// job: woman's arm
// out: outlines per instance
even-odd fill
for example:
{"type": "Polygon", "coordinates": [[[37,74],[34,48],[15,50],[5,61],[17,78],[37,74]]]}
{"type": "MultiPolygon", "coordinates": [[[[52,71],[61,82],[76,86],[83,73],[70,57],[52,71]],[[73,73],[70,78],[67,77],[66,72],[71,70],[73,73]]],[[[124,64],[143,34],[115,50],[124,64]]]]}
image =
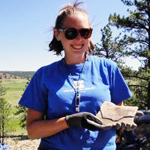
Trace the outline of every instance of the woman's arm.
{"type": "Polygon", "coordinates": [[[68,125],[66,124],[65,117],[59,118],[60,119],[48,120],[44,120],[44,115],[41,113],[37,111],[30,109],[28,109],[27,114],[27,123],[26,127],[27,127],[28,136],[32,139],[40,138],[45,137],[51,136],[68,128],[68,125]]]}
{"type": "Polygon", "coordinates": [[[123,102],[118,103],[120,104],[116,104],[119,106],[123,106],[124,105],[123,102]]]}

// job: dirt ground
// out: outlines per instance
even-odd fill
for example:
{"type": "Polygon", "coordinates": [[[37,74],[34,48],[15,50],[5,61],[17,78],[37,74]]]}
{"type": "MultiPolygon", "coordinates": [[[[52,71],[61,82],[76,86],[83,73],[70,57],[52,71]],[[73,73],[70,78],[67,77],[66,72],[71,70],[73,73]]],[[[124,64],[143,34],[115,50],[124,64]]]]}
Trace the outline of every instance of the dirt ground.
{"type": "MultiPolygon", "coordinates": [[[[12,148],[9,150],[37,150],[38,147],[40,142],[40,139],[32,140],[27,139],[25,140],[16,139],[8,138],[10,139],[5,139],[5,144],[9,145],[12,148]]],[[[141,137],[147,137],[147,142],[144,144],[142,144],[141,149],[142,150],[150,150],[150,126],[149,122],[148,124],[146,123],[144,123],[140,125],[135,129],[135,132],[138,138],[141,137]]],[[[0,149],[1,150],[1,147],[0,149]]]]}
{"type": "Polygon", "coordinates": [[[11,139],[7,139],[6,142],[6,144],[10,146],[11,147],[10,150],[37,150],[38,146],[39,146],[40,140],[39,139],[35,140],[19,140],[11,139]]]}

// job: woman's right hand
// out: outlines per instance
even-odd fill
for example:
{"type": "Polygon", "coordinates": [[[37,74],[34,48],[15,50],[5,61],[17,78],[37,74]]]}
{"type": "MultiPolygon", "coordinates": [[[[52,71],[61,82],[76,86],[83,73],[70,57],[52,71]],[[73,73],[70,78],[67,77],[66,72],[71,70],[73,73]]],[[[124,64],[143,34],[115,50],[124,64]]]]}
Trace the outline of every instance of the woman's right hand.
{"type": "Polygon", "coordinates": [[[91,113],[87,112],[79,112],[81,113],[77,113],[70,115],[68,115],[65,117],[67,125],[70,127],[81,127],[91,130],[106,130],[112,128],[112,125],[103,125],[101,121],[96,116],[91,113]]]}

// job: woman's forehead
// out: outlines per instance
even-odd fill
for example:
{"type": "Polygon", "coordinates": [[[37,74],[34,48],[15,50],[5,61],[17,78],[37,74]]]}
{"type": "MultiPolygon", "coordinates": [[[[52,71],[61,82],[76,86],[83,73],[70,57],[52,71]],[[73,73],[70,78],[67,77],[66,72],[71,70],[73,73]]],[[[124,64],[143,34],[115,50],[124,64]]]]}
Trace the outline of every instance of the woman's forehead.
{"type": "Polygon", "coordinates": [[[79,12],[77,12],[75,13],[70,15],[65,18],[63,22],[63,27],[66,27],[70,26],[68,27],[79,26],[83,26],[85,28],[89,28],[90,26],[90,24],[89,19],[87,14],[79,12]]]}

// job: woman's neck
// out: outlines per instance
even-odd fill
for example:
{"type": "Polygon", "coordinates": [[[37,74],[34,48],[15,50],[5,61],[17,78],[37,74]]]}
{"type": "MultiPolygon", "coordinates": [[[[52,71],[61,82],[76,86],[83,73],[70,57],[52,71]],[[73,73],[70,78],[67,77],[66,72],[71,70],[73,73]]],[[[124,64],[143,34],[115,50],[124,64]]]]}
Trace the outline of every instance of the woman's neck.
{"type": "Polygon", "coordinates": [[[87,57],[87,56],[85,53],[83,56],[79,56],[67,57],[66,54],[64,58],[66,63],[66,64],[71,65],[80,64],[85,62],[87,57]]]}

